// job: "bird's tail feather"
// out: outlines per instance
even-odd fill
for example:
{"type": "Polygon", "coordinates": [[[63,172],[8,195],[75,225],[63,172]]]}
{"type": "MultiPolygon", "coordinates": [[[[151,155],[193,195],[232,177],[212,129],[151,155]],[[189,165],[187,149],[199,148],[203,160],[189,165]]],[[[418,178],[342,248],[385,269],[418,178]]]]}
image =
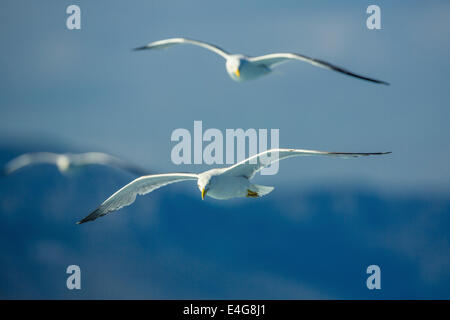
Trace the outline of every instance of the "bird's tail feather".
{"type": "Polygon", "coordinates": [[[253,191],[256,191],[258,195],[258,197],[261,197],[268,194],[275,189],[274,188],[274,187],[269,186],[257,185],[253,185],[252,187],[253,191]]]}

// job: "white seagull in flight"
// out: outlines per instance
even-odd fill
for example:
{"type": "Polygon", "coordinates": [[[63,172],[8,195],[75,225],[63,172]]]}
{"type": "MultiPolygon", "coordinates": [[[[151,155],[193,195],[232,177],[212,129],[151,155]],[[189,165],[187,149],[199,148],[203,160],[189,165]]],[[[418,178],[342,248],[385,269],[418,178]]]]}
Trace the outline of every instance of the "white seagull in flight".
{"type": "Polygon", "coordinates": [[[91,152],[76,154],[67,153],[63,154],[60,154],[48,152],[37,152],[33,153],[26,153],[11,160],[6,164],[3,170],[3,175],[8,175],[20,169],[31,165],[40,164],[48,164],[55,165],[62,174],[69,173],[72,169],[79,168],[89,165],[104,165],[112,167],[116,167],[137,175],[144,175],[149,173],[149,172],[134,166],[118,158],[108,154],[97,152],[91,152]]]}
{"type": "Polygon", "coordinates": [[[271,149],[248,158],[234,165],[228,167],[217,169],[212,169],[199,174],[189,173],[173,173],[149,175],[140,177],[131,182],[120,189],[103,202],[97,209],[76,224],[79,224],[94,220],[109,213],[120,209],[131,204],[135,201],[137,195],[144,195],[166,185],[187,180],[197,180],[198,187],[201,192],[202,200],[207,195],[213,198],[222,200],[240,197],[258,198],[271,192],[275,188],[270,186],[265,186],[252,184],[250,180],[258,171],[274,162],[291,157],[313,155],[318,155],[344,157],[354,157],[387,154],[391,152],[363,153],[354,153],[332,152],[308,150],[296,149],[271,149]]]}
{"type": "Polygon", "coordinates": [[[214,45],[205,42],[184,38],[171,38],[153,42],[141,47],[136,48],[133,50],[163,49],[178,44],[190,44],[200,46],[213,52],[219,55],[226,60],[226,68],[227,72],[232,79],[239,82],[255,79],[272,72],[273,67],[281,63],[291,60],[298,60],[309,63],[315,66],[339,72],[354,77],[375,83],[389,85],[387,82],[379,80],[356,74],[347,70],[329,63],[322,60],[311,58],[307,56],[295,53],[274,53],[256,57],[250,57],[240,54],[230,54],[224,50],[214,45]]]}

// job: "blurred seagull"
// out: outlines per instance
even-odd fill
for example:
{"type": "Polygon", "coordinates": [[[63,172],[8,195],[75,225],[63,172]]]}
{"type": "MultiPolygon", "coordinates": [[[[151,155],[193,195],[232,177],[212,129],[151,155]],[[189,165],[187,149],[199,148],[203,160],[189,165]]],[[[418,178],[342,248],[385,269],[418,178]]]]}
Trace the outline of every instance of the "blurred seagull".
{"type": "Polygon", "coordinates": [[[187,173],[174,173],[150,175],[140,177],[126,185],[116,192],[101,204],[97,209],[77,223],[79,224],[94,220],[109,213],[120,209],[131,204],[135,201],[137,195],[144,195],[166,185],[187,180],[197,180],[198,187],[201,192],[202,200],[207,195],[213,198],[222,200],[240,197],[258,198],[271,192],[275,188],[270,186],[255,185],[250,182],[254,175],[263,168],[268,166],[274,162],[291,157],[313,155],[318,155],[342,157],[353,157],[388,154],[391,152],[363,153],[354,153],[332,152],[308,150],[296,149],[272,149],[267,151],[257,154],[229,167],[217,169],[212,169],[199,174],[187,173]]]}
{"type": "Polygon", "coordinates": [[[144,175],[149,173],[149,172],[129,164],[126,162],[116,157],[104,153],[96,152],[92,152],[76,154],[67,153],[65,154],[61,154],[46,152],[38,152],[34,153],[27,153],[19,156],[13,159],[6,164],[3,171],[3,175],[8,175],[20,169],[31,165],[40,164],[50,164],[55,165],[62,174],[67,173],[73,169],[83,167],[89,165],[103,165],[112,167],[116,167],[137,175],[144,175]]]}
{"type": "Polygon", "coordinates": [[[178,44],[190,44],[199,46],[214,52],[222,57],[226,60],[226,68],[227,72],[232,79],[239,82],[255,79],[272,72],[273,67],[281,63],[291,60],[298,60],[309,63],[315,66],[335,71],[364,80],[380,84],[390,85],[389,83],[353,73],[347,70],[329,63],[322,60],[311,58],[304,55],[293,53],[274,53],[256,57],[250,57],[240,54],[230,54],[224,50],[214,45],[205,42],[184,38],[170,38],[153,42],[141,47],[136,48],[133,50],[163,49],[178,44]]]}

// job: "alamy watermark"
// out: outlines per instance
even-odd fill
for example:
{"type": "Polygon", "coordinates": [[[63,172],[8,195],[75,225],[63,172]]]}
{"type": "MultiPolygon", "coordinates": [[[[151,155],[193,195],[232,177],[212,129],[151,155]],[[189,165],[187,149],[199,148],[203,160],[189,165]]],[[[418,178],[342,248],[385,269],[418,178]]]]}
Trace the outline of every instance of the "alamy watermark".
{"type": "MultiPolygon", "coordinates": [[[[202,121],[194,121],[193,134],[188,129],[182,128],[175,129],[171,135],[171,141],[178,143],[172,148],[171,155],[171,160],[175,165],[184,164],[233,164],[244,160],[247,158],[270,149],[279,149],[279,129],[270,129],[270,146],[268,146],[269,133],[269,129],[226,129],[224,135],[220,129],[210,128],[203,132],[203,125],[202,121]]],[[[258,160],[255,158],[250,160],[250,164],[256,164],[258,161],[272,163],[261,170],[261,175],[273,175],[279,172],[279,162],[272,160],[278,157],[278,153],[267,153],[258,160]]]]}
{"type": "Polygon", "coordinates": [[[71,275],[67,278],[66,283],[66,285],[69,290],[73,290],[75,289],[80,290],[81,288],[81,270],[79,266],[77,265],[69,265],[66,270],[66,273],[71,275]]]}
{"type": "Polygon", "coordinates": [[[66,9],[66,13],[70,15],[66,20],[66,25],[67,29],[72,30],[80,30],[81,28],[81,10],[79,6],[77,5],[69,5],[66,9]]]}
{"type": "Polygon", "coordinates": [[[366,285],[369,290],[373,290],[375,289],[380,290],[381,288],[381,270],[379,266],[377,265],[371,265],[367,267],[366,273],[371,275],[367,278],[366,283],[366,285]]]}
{"type": "Polygon", "coordinates": [[[371,15],[367,18],[366,23],[366,25],[369,30],[373,30],[375,29],[377,30],[381,29],[381,10],[379,6],[377,5],[369,5],[366,10],[366,13],[371,15]]]}

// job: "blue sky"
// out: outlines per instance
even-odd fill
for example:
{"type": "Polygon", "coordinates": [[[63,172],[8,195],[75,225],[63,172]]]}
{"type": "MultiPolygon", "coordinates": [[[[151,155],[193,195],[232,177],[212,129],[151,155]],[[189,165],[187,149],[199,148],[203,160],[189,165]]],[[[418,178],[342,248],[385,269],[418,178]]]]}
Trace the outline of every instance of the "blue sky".
{"type": "Polygon", "coordinates": [[[338,181],[364,181],[384,188],[442,190],[450,185],[448,136],[450,128],[445,121],[449,118],[447,80],[449,70],[450,28],[448,18],[450,6],[446,1],[395,3],[381,0],[382,30],[371,31],[365,27],[367,2],[337,3],[332,1],[310,2],[288,1],[281,5],[256,1],[197,2],[171,1],[103,1],[47,2],[3,1],[0,16],[2,50],[0,60],[3,75],[0,84],[0,127],[3,140],[56,139],[83,149],[109,151],[160,171],[197,171],[207,166],[176,166],[170,162],[171,132],[178,127],[192,130],[194,120],[202,120],[204,128],[280,128],[280,146],[345,151],[394,151],[391,156],[380,159],[358,159],[351,162],[322,159],[292,160],[282,164],[276,181],[287,183],[294,178],[308,183],[338,181]],[[295,62],[283,65],[272,76],[246,83],[235,83],[228,78],[221,58],[199,48],[186,46],[160,52],[132,52],[131,48],[156,40],[175,36],[186,36],[215,43],[232,52],[254,55],[280,51],[293,51],[330,61],[354,71],[391,82],[391,87],[375,85],[295,62]],[[68,31],[65,26],[65,8],[72,3],[80,5],[82,12],[82,31],[68,31]],[[301,168],[294,176],[283,174],[283,168],[294,169],[301,168]]]}
{"type": "Polygon", "coordinates": [[[3,1],[0,5],[0,160],[2,164],[18,153],[43,147],[58,151],[108,151],[157,172],[205,170],[207,165],[174,165],[170,160],[172,131],[178,128],[193,130],[194,120],[202,120],[204,129],[255,128],[280,129],[280,146],[350,152],[393,151],[390,156],[344,160],[307,157],[282,161],[278,176],[256,178],[261,184],[277,186],[271,196],[254,203],[239,200],[227,202],[201,201],[197,188],[179,185],[137,200],[133,206],[81,228],[73,224],[132,178],[103,168],[92,168],[69,180],[49,167],[29,169],[0,181],[0,243],[0,298],[43,298],[449,298],[449,206],[450,168],[448,86],[450,46],[450,3],[443,1],[352,1],[189,1],[3,1]],[[222,58],[200,48],[181,46],[158,52],[134,52],[130,49],[158,39],[181,36],[212,42],[231,52],[257,55],[280,51],[296,52],[328,61],[355,72],[391,82],[389,87],[376,85],[298,62],[283,64],[273,75],[246,83],[235,83],[227,76],[222,58]],[[65,267],[75,262],[85,270],[85,290],[78,294],[65,290],[65,267]],[[379,263],[383,273],[383,290],[377,294],[364,288],[366,265],[379,263]],[[78,3],[82,12],[82,30],[66,30],[66,6],[78,3]],[[381,6],[382,30],[367,30],[365,9],[372,3],[381,6]]]}

